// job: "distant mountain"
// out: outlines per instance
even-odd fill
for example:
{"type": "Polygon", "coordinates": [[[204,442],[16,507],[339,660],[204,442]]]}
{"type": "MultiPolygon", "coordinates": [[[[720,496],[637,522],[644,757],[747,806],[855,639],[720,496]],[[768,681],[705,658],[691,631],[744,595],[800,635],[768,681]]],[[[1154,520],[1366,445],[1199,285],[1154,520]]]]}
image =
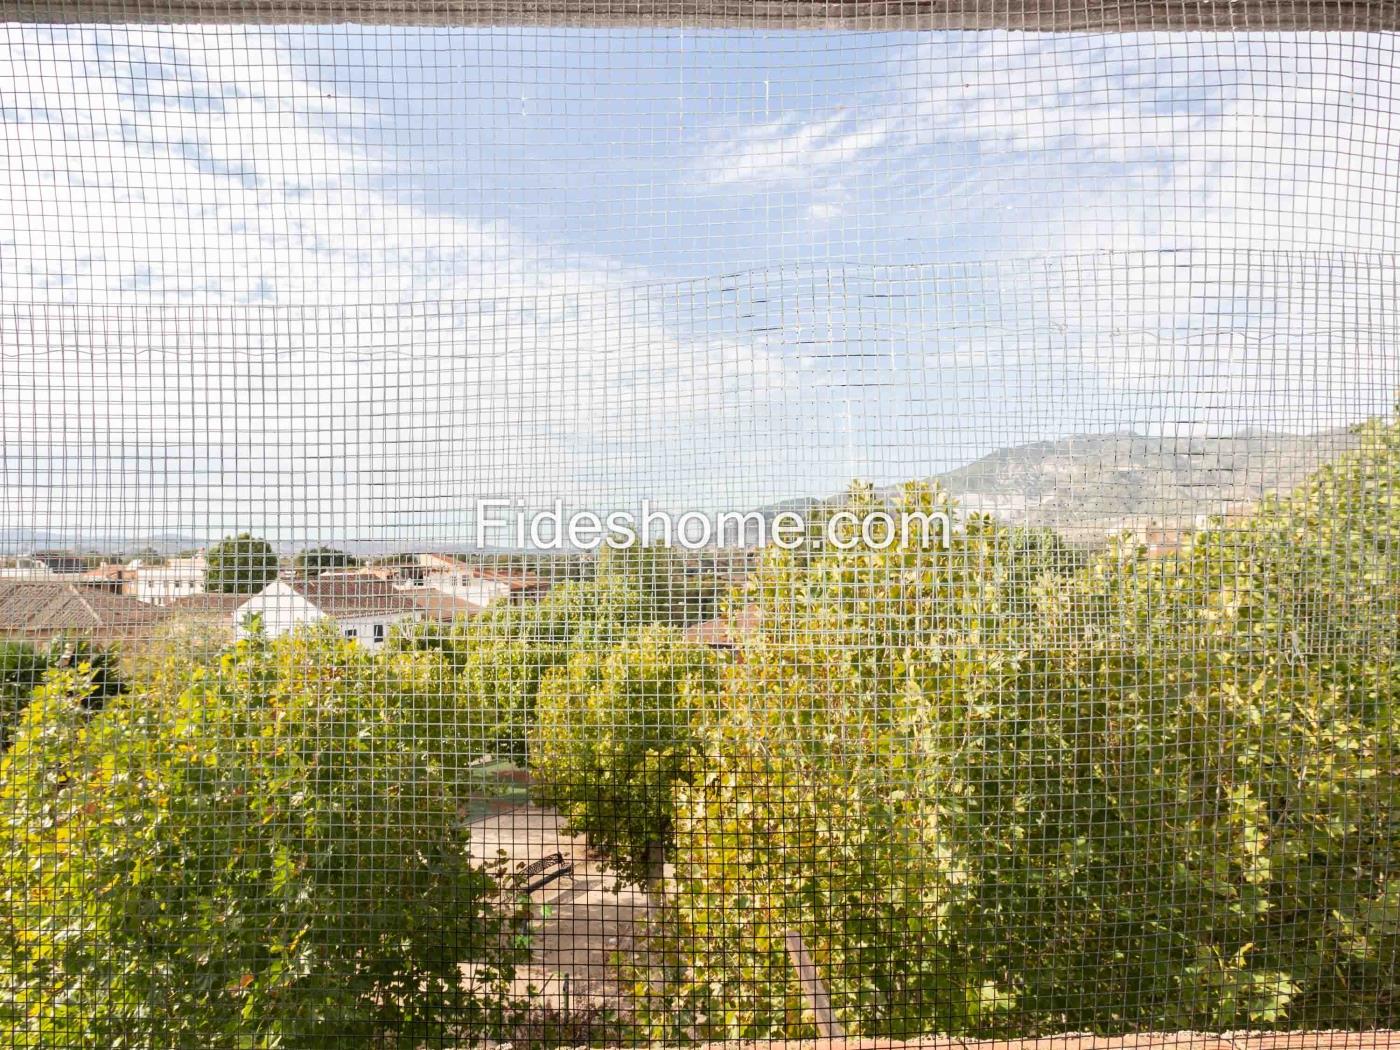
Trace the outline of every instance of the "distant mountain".
{"type": "Polygon", "coordinates": [[[26,555],[37,549],[79,549],[84,552],[104,552],[123,551],[137,547],[150,547],[162,554],[172,554],[198,545],[195,538],[184,534],[164,533],[152,535],[146,534],[129,534],[118,531],[83,531],[79,534],[74,530],[48,530],[40,528],[0,528],[0,555],[26,555]]]}
{"type": "MultiPolygon", "coordinates": [[[[1074,436],[1001,449],[933,479],[949,489],[963,513],[986,513],[1006,523],[1053,527],[1068,539],[1092,544],[1122,530],[1182,530],[1198,527],[1208,516],[1243,514],[1269,492],[1288,492],[1320,467],[1358,445],[1358,438],[1347,428],[1304,435],[1247,430],[1227,437],[1183,438],[1122,433],[1074,436]]],[[[784,510],[806,511],[840,499],[839,495],[821,499],[795,499],[758,508],[769,519],[784,510]]],[[[889,486],[877,491],[892,496],[899,486],[889,486]]]]}
{"type": "MultiPolygon", "coordinates": [[[[1000,449],[930,480],[941,482],[956,498],[963,513],[986,513],[1006,523],[1053,527],[1069,540],[1092,544],[1123,530],[1181,530],[1195,528],[1209,515],[1244,513],[1268,492],[1288,492],[1320,467],[1358,445],[1358,438],[1347,428],[1304,435],[1246,429],[1227,437],[1183,438],[1122,433],[1079,435],[1000,449]]],[[[120,552],[148,546],[166,555],[210,541],[183,534],[137,535],[85,531],[81,538],[82,551],[120,552]]],[[[22,528],[0,528],[0,556],[27,555],[38,549],[66,549],[75,542],[71,530],[22,528]]],[[[343,539],[332,544],[364,558],[406,550],[443,550],[502,555],[513,553],[509,548],[477,548],[426,541],[358,541],[343,539]]],[[[792,498],[755,508],[768,522],[784,511],[806,516],[840,501],[841,494],[792,498]]],[[[758,529],[750,527],[742,542],[746,547],[758,543],[758,529]]],[[[891,495],[898,486],[887,486],[879,492],[891,495]]]]}
{"type": "Polygon", "coordinates": [[[1345,427],[1307,436],[1253,431],[1215,438],[1180,438],[1132,434],[1082,435],[999,450],[938,478],[967,512],[982,512],[1016,524],[1054,526],[1068,538],[1087,542],[1126,529],[1191,529],[1210,516],[1243,514],[1269,492],[1289,492],[1317,469],[1358,445],[1358,437],[1345,427]]]}

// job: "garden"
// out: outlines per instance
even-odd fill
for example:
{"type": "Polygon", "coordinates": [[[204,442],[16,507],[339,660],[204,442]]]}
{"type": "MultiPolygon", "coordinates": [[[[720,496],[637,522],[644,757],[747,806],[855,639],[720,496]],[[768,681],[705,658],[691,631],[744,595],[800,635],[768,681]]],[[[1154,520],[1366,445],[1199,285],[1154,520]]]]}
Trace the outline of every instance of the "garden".
{"type": "MultiPolygon", "coordinates": [[[[425,1047],[507,1040],[533,1006],[514,975],[527,958],[534,905],[511,890],[509,864],[470,849],[489,785],[527,791],[651,904],[633,950],[608,959],[631,1004],[605,1031],[610,1042],[813,1037],[814,1020],[784,946],[788,930],[801,933],[845,1031],[860,1036],[1028,1036],[1064,1032],[1395,1027],[1400,1020],[1400,794],[1396,756],[1400,629],[1400,424],[1376,420],[1359,429],[1359,447],[1243,517],[1203,527],[1179,551],[1154,556],[1129,536],[1089,552],[1045,530],[964,514],[934,485],[908,484],[894,498],[857,484],[843,498],[852,543],[769,547],[743,584],[725,590],[658,548],[604,554],[590,577],[562,583],[540,600],[403,632],[377,653],[325,631],[206,647],[155,641],[113,658],[91,653],[43,667],[17,653],[6,676],[7,746],[0,775],[0,1022],[15,1047],[425,1047]],[[860,519],[893,504],[904,511],[948,512],[961,521],[947,549],[861,544],[860,519]],[[685,628],[718,615],[749,624],[729,649],[698,644],[685,628]]],[[[569,1043],[566,1025],[541,1042],[569,1043]]]]}

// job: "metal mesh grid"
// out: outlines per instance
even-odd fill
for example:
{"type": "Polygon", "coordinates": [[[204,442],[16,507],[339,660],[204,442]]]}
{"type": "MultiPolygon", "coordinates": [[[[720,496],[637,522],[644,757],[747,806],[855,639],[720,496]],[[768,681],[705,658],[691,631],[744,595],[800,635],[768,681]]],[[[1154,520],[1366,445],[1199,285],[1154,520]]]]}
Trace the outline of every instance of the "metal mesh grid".
{"type": "Polygon", "coordinates": [[[0,6],[0,320],[0,1047],[540,1047],[812,1038],[1111,1036],[1396,1028],[1400,918],[1395,711],[1399,633],[1396,37],[1391,4],[1068,7],[525,5],[259,7],[68,4],[0,6]]]}

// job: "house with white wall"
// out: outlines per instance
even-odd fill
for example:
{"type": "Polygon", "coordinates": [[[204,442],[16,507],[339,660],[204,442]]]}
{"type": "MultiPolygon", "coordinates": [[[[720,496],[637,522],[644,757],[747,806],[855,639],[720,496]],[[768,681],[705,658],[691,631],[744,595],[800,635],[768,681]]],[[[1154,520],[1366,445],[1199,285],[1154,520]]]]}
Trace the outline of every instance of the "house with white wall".
{"type": "Polygon", "coordinates": [[[41,580],[51,578],[54,574],[47,564],[35,559],[26,557],[11,557],[0,560],[0,579],[27,580],[41,580]]]}
{"type": "Polygon", "coordinates": [[[172,558],[162,563],[148,564],[138,558],[126,564],[124,573],[125,581],[124,594],[151,604],[163,606],[174,600],[204,593],[207,564],[202,554],[187,558],[172,558]]]}
{"type": "Polygon", "coordinates": [[[419,554],[419,561],[423,568],[422,581],[423,585],[461,599],[477,607],[483,608],[501,601],[535,599],[549,589],[548,581],[532,573],[522,570],[498,570],[485,568],[448,555],[432,554],[419,554]]]}
{"type": "Polygon", "coordinates": [[[411,595],[394,587],[391,583],[368,574],[348,572],[344,573],[326,573],[318,577],[275,580],[234,610],[233,618],[238,637],[246,637],[252,616],[260,616],[263,632],[269,636],[282,635],[304,626],[332,619],[344,636],[372,649],[381,648],[395,624],[420,619],[424,611],[411,595]]]}

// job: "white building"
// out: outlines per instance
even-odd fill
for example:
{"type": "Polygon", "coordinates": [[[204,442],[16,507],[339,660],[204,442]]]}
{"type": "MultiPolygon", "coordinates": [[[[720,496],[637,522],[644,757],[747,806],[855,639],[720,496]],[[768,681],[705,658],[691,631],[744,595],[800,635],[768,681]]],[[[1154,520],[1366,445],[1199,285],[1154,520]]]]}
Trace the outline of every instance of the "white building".
{"type": "Polygon", "coordinates": [[[164,606],[171,601],[204,592],[207,565],[203,555],[189,558],[172,558],[162,564],[146,564],[137,558],[126,565],[125,594],[151,604],[164,606]]]}
{"type": "Polygon", "coordinates": [[[0,564],[0,579],[25,580],[40,580],[52,578],[54,574],[47,564],[32,558],[22,557],[4,559],[0,564]]]}
{"type": "Polygon", "coordinates": [[[526,571],[503,571],[486,569],[449,556],[434,554],[421,554],[418,559],[423,568],[422,584],[482,608],[502,600],[520,600],[537,597],[548,589],[547,581],[526,571]]]}
{"type": "Polygon", "coordinates": [[[345,636],[375,650],[383,645],[395,624],[420,618],[425,612],[411,595],[396,588],[389,582],[362,573],[327,573],[315,578],[276,580],[234,610],[233,619],[239,637],[247,636],[250,617],[260,615],[264,632],[270,636],[285,634],[299,627],[331,619],[345,636]]]}

